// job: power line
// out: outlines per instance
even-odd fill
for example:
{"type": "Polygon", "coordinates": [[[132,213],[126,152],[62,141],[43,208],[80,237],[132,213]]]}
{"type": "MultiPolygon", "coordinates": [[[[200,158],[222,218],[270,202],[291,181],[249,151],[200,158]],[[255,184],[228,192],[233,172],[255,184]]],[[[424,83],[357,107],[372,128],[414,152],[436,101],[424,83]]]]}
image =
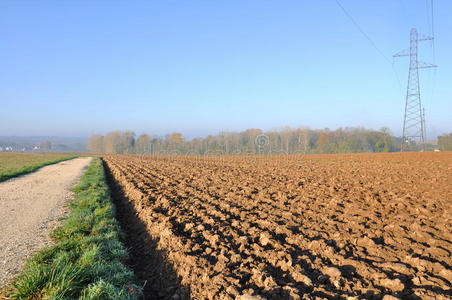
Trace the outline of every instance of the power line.
{"type": "Polygon", "coordinates": [[[431,31],[432,29],[432,34],[434,37],[434,9],[433,0],[429,1],[431,2],[431,20],[432,24],[431,31]]]}
{"type": "MultiPolygon", "coordinates": [[[[435,36],[434,31],[434,7],[433,0],[426,0],[426,8],[427,18],[427,22],[429,33],[429,35],[433,37],[435,36]]],[[[431,45],[433,55],[434,57],[434,40],[432,40],[431,45]]]]}
{"type": "Polygon", "coordinates": [[[334,0],[348,18],[351,20],[354,25],[360,32],[370,43],[373,47],[387,62],[391,64],[391,62],[377,46],[370,37],[359,25],[339,1],[340,0],[334,0]]]}
{"type": "Polygon", "coordinates": [[[391,65],[393,73],[396,78],[397,82],[398,83],[400,92],[403,94],[401,81],[394,67],[394,63],[384,54],[370,37],[361,27],[355,20],[351,15],[340,2],[339,0],[335,0],[336,3],[347,17],[351,20],[354,25],[360,32],[370,43],[377,52],[391,65]]]}
{"type": "MultiPolygon", "coordinates": [[[[406,142],[410,139],[415,138],[419,138],[423,149],[426,136],[425,119],[425,112],[421,105],[418,70],[420,68],[427,68],[436,67],[436,65],[419,62],[417,59],[417,45],[418,41],[427,40],[432,40],[431,44],[433,53],[433,60],[435,55],[434,42],[434,9],[433,0],[430,0],[430,10],[429,7],[429,0],[426,0],[427,18],[428,29],[431,37],[427,37],[419,38],[416,30],[414,27],[410,34],[410,53],[403,54],[399,53],[393,56],[410,56],[410,65],[406,104],[405,107],[405,116],[404,121],[402,149],[403,151],[406,142]],[[415,127],[420,127],[417,132],[411,132],[415,127]],[[419,109],[419,117],[413,109],[419,109]]],[[[399,88],[402,89],[401,83],[393,64],[379,48],[366,32],[361,27],[344,7],[339,0],[335,0],[336,3],[343,12],[351,21],[358,30],[370,43],[373,47],[386,61],[392,65],[392,69],[399,85],[399,88]]],[[[432,90],[432,98],[433,96],[433,88],[432,90]]]]}
{"type": "Polygon", "coordinates": [[[428,33],[431,37],[432,33],[431,21],[430,16],[431,16],[430,9],[431,5],[430,7],[431,2],[430,0],[426,0],[425,2],[426,6],[427,23],[428,30],[428,33]]]}
{"type": "MultiPolygon", "coordinates": [[[[429,1],[431,2],[431,36],[434,38],[435,38],[434,23],[434,9],[433,0],[429,1]]],[[[434,63],[435,61],[435,43],[434,39],[432,41],[433,57],[434,63]]]]}

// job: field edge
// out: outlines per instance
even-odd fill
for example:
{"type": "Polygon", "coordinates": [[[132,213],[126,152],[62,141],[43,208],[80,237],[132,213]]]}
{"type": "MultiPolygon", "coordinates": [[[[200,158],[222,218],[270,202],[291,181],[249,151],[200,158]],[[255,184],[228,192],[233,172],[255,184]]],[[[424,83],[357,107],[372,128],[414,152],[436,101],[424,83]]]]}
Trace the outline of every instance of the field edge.
{"type": "Polygon", "coordinates": [[[90,299],[140,299],[143,290],[135,284],[135,277],[132,270],[125,265],[128,253],[122,242],[123,234],[115,217],[116,211],[111,199],[111,193],[106,181],[105,171],[101,159],[96,157],[90,164],[87,170],[80,178],[80,182],[73,190],[75,194],[74,200],[69,204],[70,212],[63,224],[52,233],[52,238],[56,241],[55,245],[43,249],[31,258],[22,272],[13,281],[12,285],[6,288],[2,292],[7,293],[6,297],[13,299],[58,299],[67,298],[90,299]]]}
{"type": "Polygon", "coordinates": [[[76,155],[68,154],[67,156],[61,157],[61,158],[48,161],[35,164],[26,167],[15,171],[3,174],[0,174],[0,182],[1,182],[23,175],[33,172],[45,166],[55,164],[64,161],[73,159],[79,157],[76,155]]]}
{"type": "Polygon", "coordinates": [[[122,230],[126,236],[124,243],[129,251],[129,257],[126,263],[133,269],[139,285],[143,286],[142,292],[145,299],[192,299],[191,294],[190,286],[182,283],[182,278],[177,272],[174,265],[168,258],[168,248],[159,248],[159,239],[149,234],[149,229],[146,223],[146,216],[141,214],[142,210],[142,202],[137,199],[136,194],[131,194],[129,189],[122,185],[123,181],[116,177],[117,173],[114,172],[103,158],[103,161],[107,182],[111,190],[112,200],[118,211],[117,218],[122,230]]]}

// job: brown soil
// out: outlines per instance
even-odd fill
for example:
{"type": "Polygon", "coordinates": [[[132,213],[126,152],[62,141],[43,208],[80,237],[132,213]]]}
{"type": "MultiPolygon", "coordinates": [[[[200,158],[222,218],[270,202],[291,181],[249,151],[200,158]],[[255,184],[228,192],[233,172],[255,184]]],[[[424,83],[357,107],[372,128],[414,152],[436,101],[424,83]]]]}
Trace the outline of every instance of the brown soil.
{"type": "Polygon", "coordinates": [[[234,299],[246,294],[271,299],[293,299],[365,297],[379,299],[388,294],[407,299],[450,298],[452,294],[452,153],[398,153],[392,154],[328,155],[308,155],[299,160],[295,157],[272,159],[252,158],[247,160],[227,159],[146,158],[134,156],[103,156],[118,207],[119,219],[128,236],[127,243],[131,250],[131,264],[139,278],[145,286],[146,299],[234,299]]]}

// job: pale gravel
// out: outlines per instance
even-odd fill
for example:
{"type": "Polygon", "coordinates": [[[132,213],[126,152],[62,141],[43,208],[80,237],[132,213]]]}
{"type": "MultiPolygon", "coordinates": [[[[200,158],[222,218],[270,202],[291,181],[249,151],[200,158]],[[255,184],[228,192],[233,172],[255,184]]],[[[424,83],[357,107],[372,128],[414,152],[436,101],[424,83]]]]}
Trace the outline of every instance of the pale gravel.
{"type": "Polygon", "coordinates": [[[0,288],[4,287],[9,281],[21,271],[28,258],[41,249],[52,244],[49,233],[59,224],[59,220],[67,214],[67,203],[73,196],[71,189],[75,185],[90,163],[92,157],[82,157],[43,167],[32,173],[25,175],[0,183],[0,288]]]}

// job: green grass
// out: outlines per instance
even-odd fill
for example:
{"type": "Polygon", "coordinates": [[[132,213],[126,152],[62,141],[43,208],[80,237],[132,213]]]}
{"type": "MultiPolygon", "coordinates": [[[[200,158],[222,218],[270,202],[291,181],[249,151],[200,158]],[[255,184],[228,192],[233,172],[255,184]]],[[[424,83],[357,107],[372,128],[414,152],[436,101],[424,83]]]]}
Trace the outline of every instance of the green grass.
{"type": "Polygon", "coordinates": [[[105,179],[105,174],[100,158],[95,158],[81,179],[81,183],[74,189],[75,195],[74,201],[70,204],[71,212],[62,226],[53,232],[52,237],[56,242],[54,246],[42,250],[29,261],[25,269],[15,280],[11,297],[15,299],[138,299],[141,295],[141,289],[134,284],[134,273],[123,264],[128,254],[120,240],[122,232],[115,218],[115,211],[110,196],[110,192],[105,179]]]}
{"type": "Polygon", "coordinates": [[[58,154],[42,153],[38,154],[32,153],[0,153],[0,182],[18,176],[34,171],[37,169],[46,165],[57,163],[66,160],[71,159],[76,157],[75,155],[67,154],[58,154]]]}

